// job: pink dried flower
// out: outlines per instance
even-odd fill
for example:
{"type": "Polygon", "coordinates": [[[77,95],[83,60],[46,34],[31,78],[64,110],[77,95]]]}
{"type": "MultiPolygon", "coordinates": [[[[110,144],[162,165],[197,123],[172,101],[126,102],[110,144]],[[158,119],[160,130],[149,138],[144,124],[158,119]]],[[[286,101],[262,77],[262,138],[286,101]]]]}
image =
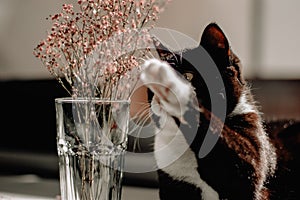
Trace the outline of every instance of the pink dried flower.
{"type": "MultiPolygon", "coordinates": [[[[165,5],[170,0],[77,0],[77,4],[79,11],[75,13],[73,4],[63,4],[61,12],[50,16],[47,18],[53,22],[52,26],[45,40],[42,40],[36,47],[33,52],[34,56],[41,60],[51,74],[53,75],[62,83],[61,78],[65,78],[69,86],[62,85],[71,95],[76,96],[82,95],[92,97],[98,96],[105,97],[104,90],[110,95],[108,98],[116,98],[119,94],[112,92],[113,88],[117,87],[116,83],[125,77],[131,79],[135,79],[132,77],[128,77],[129,72],[134,70],[140,64],[140,59],[136,58],[146,56],[148,51],[147,48],[141,49],[138,47],[152,43],[147,31],[143,32],[136,31],[146,27],[147,23],[155,21],[165,5]],[[90,91],[91,85],[97,89],[94,91],[90,91]],[[76,87],[78,83],[82,86],[76,87]]],[[[154,26],[151,23],[149,27],[154,26]]]]}

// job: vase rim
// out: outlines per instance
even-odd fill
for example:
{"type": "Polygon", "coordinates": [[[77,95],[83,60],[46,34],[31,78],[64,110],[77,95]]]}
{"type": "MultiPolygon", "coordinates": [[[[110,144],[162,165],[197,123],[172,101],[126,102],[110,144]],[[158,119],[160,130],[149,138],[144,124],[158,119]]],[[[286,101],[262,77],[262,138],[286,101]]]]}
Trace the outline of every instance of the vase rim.
{"type": "Polygon", "coordinates": [[[93,98],[79,97],[80,98],[65,97],[61,97],[59,98],[55,98],[55,102],[58,103],[65,103],[82,102],[86,102],[90,101],[95,102],[104,102],[121,103],[130,103],[130,100],[125,99],[121,100],[123,99],[113,99],[115,100],[110,99],[106,99],[96,98],[97,97],[93,98]]]}

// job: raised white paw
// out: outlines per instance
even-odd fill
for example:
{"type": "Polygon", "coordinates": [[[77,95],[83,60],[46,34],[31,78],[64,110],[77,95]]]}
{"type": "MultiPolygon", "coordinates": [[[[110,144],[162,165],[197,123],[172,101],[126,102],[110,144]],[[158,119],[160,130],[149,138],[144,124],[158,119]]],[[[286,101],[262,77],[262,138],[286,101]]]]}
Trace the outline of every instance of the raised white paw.
{"type": "MultiPolygon", "coordinates": [[[[159,107],[171,115],[177,117],[181,119],[188,108],[188,104],[192,97],[193,92],[193,88],[190,83],[179,76],[171,66],[167,63],[161,61],[157,59],[151,59],[144,62],[143,71],[140,78],[147,87],[150,88],[155,95],[154,98],[157,103],[159,107]]],[[[152,109],[154,112],[158,112],[157,108],[152,109]]]]}

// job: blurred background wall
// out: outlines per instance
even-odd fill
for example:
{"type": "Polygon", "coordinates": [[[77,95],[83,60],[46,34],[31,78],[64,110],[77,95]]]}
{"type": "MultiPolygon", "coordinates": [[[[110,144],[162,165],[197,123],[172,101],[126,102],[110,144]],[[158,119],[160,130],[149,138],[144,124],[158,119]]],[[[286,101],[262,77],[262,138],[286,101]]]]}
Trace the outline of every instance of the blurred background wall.
{"type": "MultiPolygon", "coordinates": [[[[280,79],[300,79],[300,58],[299,54],[300,38],[300,12],[297,11],[300,7],[300,1],[295,0],[282,1],[278,0],[174,0],[161,15],[158,25],[159,27],[170,28],[181,32],[198,41],[203,30],[208,23],[213,22],[217,22],[223,29],[230,41],[232,48],[240,57],[244,65],[245,74],[247,78],[280,79]]],[[[42,66],[40,61],[33,56],[32,52],[37,43],[46,36],[46,30],[50,29],[50,24],[45,18],[50,14],[56,13],[60,10],[60,6],[65,2],[75,2],[75,0],[0,0],[0,80],[13,79],[37,79],[50,78],[48,71],[42,66]]]]}

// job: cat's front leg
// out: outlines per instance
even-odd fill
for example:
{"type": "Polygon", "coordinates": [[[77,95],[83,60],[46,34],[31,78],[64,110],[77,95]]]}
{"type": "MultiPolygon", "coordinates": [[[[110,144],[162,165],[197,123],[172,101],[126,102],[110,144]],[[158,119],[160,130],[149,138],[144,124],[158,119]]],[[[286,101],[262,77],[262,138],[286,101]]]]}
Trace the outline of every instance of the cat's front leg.
{"type": "Polygon", "coordinates": [[[157,59],[150,59],[145,62],[143,66],[143,71],[141,75],[141,79],[151,90],[155,94],[154,101],[156,105],[152,105],[152,109],[156,114],[160,113],[160,109],[162,109],[170,115],[175,117],[179,119],[183,122],[184,121],[183,117],[185,113],[189,108],[189,104],[193,98],[194,94],[193,88],[189,82],[185,80],[177,74],[173,68],[167,63],[161,61],[157,59]]]}

